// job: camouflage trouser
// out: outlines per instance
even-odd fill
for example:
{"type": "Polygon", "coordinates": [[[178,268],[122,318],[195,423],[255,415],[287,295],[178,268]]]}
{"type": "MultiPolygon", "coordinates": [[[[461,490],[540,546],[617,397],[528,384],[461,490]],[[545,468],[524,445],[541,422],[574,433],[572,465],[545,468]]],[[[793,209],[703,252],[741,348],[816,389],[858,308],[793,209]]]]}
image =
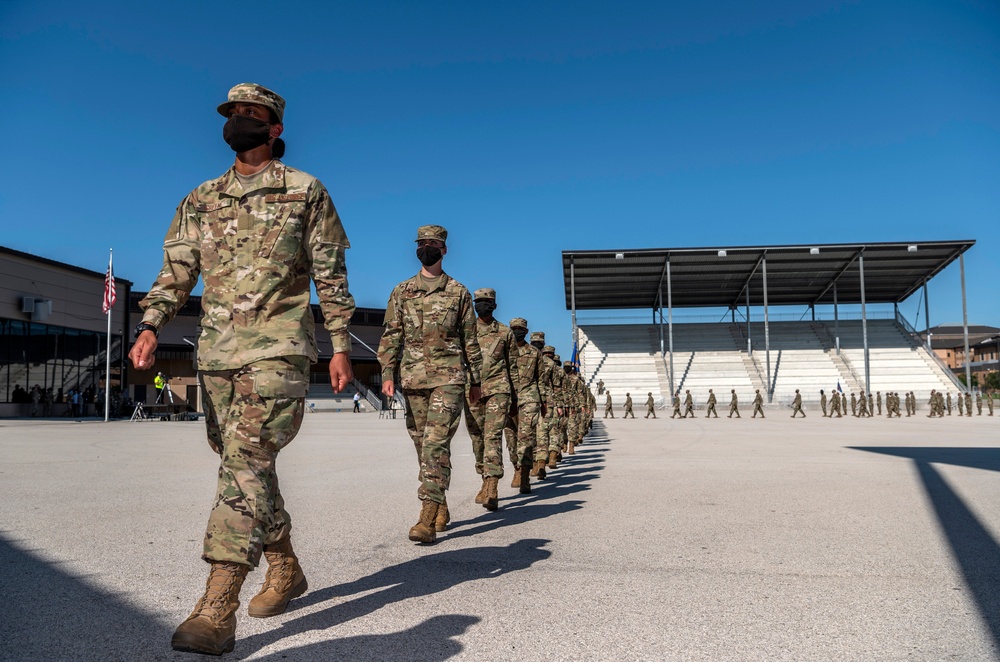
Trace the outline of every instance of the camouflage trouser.
{"type": "Polygon", "coordinates": [[[515,469],[520,466],[520,462],[517,456],[517,447],[518,425],[516,410],[516,405],[513,412],[509,411],[506,419],[506,423],[504,429],[504,437],[506,441],[506,446],[511,464],[515,469]]]}
{"type": "Polygon", "coordinates": [[[205,405],[208,443],[221,457],[215,503],[209,518],[203,548],[203,558],[210,561],[228,561],[256,567],[264,545],[282,541],[290,534],[291,522],[278,487],[275,463],[278,451],[292,441],[301,425],[308,384],[309,359],[305,357],[293,356],[257,361],[237,370],[203,371],[199,376],[206,396],[205,405]]]}
{"type": "Polygon", "coordinates": [[[465,414],[466,428],[471,438],[477,473],[486,476],[502,477],[504,474],[502,456],[503,433],[510,405],[510,393],[498,393],[482,397],[476,404],[470,403],[467,396],[465,402],[465,414]]]}
{"type": "Polygon", "coordinates": [[[517,412],[517,442],[515,454],[518,465],[531,464],[534,458],[534,452],[536,447],[538,422],[541,407],[540,403],[533,402],[519,404],[517,412]]]}
{"type": "Polygon", "coordinates": [[[560,426],[562,418],[557,412],[558,408],[551,405],[547,415],[548,420],[547,437],[547,446],[549,451],[561,452],[562,446],[562,438],[560,432],[560,426]]]}
{"type": "Polygon", "coordinates": [[[534,449],[534,461],[543,460],[547,462],[550,442],[549,437],[555,424],[554,412],[554,408],[545,404],[545,414],[542,413],[542,407],[540,404],[536,433],[536,437],[534,449]]]}
{"type": "Polygon", "coordinates": [[[430,389],[404,389],[403,393],[406,403],[406,428],[414,444],[420,466],[418,476],[421,485],[418,490],[418,499],[443,503],[450,484],[451,467],[450,458],[450,444],[460,422],[464,399],[464,385],[446,385],[430,389]]]}

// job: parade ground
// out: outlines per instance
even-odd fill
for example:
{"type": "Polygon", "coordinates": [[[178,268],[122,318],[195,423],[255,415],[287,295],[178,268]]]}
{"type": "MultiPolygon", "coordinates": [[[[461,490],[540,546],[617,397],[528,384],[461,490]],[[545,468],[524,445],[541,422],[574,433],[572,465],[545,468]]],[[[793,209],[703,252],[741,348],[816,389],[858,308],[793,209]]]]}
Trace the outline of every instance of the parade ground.
{"type": "MultiPolygon", "coordinates": [[[[263,568],[253,572],[243,590],[235,651],[222,659],[284,660],[1000,660],[1000,417],[869,419],[790,419],[786,411],[772,410],[766,420],[674,420],[597,420],[591,438],[526,496],[501,481],[501,508],[492,514],[472,502],[479,483],[464,426],[453,441],[452,526],[431,547],[410,543],[406,532],[417,519],[417,461],[402,419],[380,419],[376,414],[324,413],[307,415],[301,434],[279,455],[278,472],[310,590],[271,620],[247,618],[244,607],[263,581],[263,568]]],[[[170,650],[170,635],[201,595],[209,566],[199,560],[204,526],[214,496],[217,461],[204,440],[204,422],[94,422],[4,420],[0,422],[0,593],[3,597],[0,660],[206,660],[170,650]]]]}

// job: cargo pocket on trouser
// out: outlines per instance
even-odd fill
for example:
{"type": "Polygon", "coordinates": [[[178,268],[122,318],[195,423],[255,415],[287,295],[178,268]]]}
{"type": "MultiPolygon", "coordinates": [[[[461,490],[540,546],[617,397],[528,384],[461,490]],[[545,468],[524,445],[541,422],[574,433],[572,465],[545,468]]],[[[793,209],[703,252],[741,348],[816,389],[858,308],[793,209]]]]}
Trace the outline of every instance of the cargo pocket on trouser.
{"type": "Polygon", "coordinates": [[[260,412],[247,412],[261,415],[260,428],[260,442],[263,446],[279,450],[288,444],[297,434],[301,425],[304,409],[304,400],[308,392],[308,381],[309,359],[297,356],[259,361],[252,365],[262,368],[253,373],[253,393],[259,398],[260,412]]]}

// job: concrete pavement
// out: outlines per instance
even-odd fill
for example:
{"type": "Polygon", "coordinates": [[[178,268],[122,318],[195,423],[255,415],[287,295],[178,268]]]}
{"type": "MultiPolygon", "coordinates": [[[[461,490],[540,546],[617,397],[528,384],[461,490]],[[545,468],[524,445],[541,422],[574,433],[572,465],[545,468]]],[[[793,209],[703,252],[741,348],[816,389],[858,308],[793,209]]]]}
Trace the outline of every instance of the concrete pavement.
{"type": "MultiPolygon", "coordinates": [[[[279,473],[310,590],[284,615],[264,621],[241,616],[235,651],[224,659],[340,660],[979,660],[1000,659],[1000,417],[880,419],[792,419],[773,411],[767,419],[647,420],[598,420],[594,436],[526,497],[501,480],[501,509],[491,514],[471,501],[479,485],[464,427],[453,442],[452,527],[434,546],[416,546],[405,538],[418,513],[415,453],[401,421],[348,413],[308,415],[299,437],[278,458],[279,473]]],[[[208,567],[198,559],[204,526],[214,491],[216,465],[199,422],[114,423],[0,420],[0,593],[3,597],[0,660],[152,660],[201,659],[169,649],[169,634],[188,613],[203,587],[208,567]]],[[[264,578],[257,570],[242,591],[244,606],[264,578]]]]}

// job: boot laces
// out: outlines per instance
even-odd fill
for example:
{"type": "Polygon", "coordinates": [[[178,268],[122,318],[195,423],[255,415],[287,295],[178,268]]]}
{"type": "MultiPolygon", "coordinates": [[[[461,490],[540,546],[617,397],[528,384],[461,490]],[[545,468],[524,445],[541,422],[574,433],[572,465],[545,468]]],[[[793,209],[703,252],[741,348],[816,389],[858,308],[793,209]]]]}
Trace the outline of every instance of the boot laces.
{"type": "Polygon", "coordinates": [[[268,566],[262,591],[273,589],[280,592],[288,590],[294,577],[295,558],[287,555],[276,553],[264,553],[268,561],[268,566]]]}
{"type": "Polygon", "coordinates": [[[213,567],[206,585],[205,593],[196,606],[195,612],[215,620],[223,620],[226,615],[227,608],[233,600],[230,595],[236,586],[239,574],[238,569],[227,565],[218,565],[213,567]]]}

